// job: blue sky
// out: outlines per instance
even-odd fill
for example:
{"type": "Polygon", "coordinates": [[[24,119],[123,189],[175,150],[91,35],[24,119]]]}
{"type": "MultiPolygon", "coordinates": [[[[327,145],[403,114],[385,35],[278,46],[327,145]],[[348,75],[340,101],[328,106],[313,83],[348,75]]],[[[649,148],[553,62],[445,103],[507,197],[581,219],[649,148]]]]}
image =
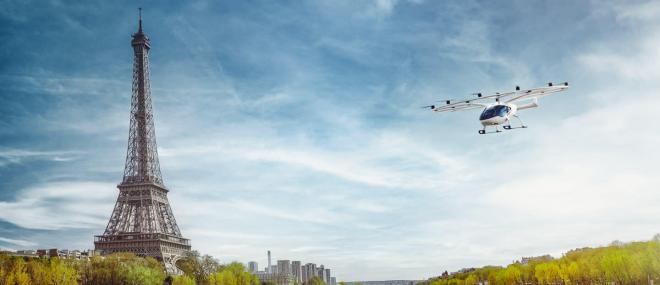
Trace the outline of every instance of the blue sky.
{"type": "Polygon", "coordinates": [[[156,2],[86,1],[82,3],[9,0],[0,6],[0,247],[10,249],[53,247],[92,248],[92,235],[102,233],[117,195],[116,185],[121,181],[128,133],[132,53],[129,36],[136,30],[136,7],[144,7],[144,30],[151,39],[151,82],[161,166],[173,210],[183,234],[192,240],[193,248],[227,262],[257,260],[263,267],[267,248],[276,259],[301,260],[329,266],[340,280],[420,279],[465,267],[507,263],[522,256],[554,254],[576,247],[605,245],[613,240],[643,240],[660,231],[657,165],[660,136],[656,124],[660,70],[660,3],[628,1],[311,1],[160,1],[156,2]],[[531,128],[499,135],[478,136],[477,112],[434,114],[418,108],[436,100],[465,97],[474,92],[510,91],[515,85],[534,87],[550,81],[572,83],[570,91],[543,99],[540,108],[520,114],[531,128]]]}

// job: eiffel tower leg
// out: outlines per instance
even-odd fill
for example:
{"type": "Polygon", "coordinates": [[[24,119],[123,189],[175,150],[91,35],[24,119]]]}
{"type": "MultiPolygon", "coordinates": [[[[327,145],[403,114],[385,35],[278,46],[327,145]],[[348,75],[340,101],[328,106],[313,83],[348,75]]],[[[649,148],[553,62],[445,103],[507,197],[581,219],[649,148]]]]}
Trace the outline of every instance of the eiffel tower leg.
{"type": "Polygon", "coordinates": [[[165,265],[166,272],[171,275],[179,275],[183,274],[183,271],[176,266],[176,262],[182,258],[181,256],[177,255],[171,255],[167,254],[163,257],[163,261],[165,265]]]}

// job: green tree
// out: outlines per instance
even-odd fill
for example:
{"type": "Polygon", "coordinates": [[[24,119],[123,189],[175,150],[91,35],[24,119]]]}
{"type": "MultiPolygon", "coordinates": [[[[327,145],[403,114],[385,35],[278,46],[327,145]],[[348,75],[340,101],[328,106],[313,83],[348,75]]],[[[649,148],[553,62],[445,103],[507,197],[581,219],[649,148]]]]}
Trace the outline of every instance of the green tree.
{"type": "Polygon", "coordinates": [[[177,267],[182,270],[184,274],[195,279],[197,283],[201,285],[208,284],[209,277],[213,274],[217,272],[220,268],[219,262],[212,257],[208,255],[200,255],[200,253],[196,251],[191,251],[186,257],[176,262],[177,267]]]}
{"type": "Polygon", "coordinates": [[[474,274],[470,274],[465,280],[464,284],[467,285],[473,285],[477,284],[477,276],[474,274]]]}
{"type": "Polygon", "coordinates": [[[9,270],[6,276],[4,284],[11,285],[28,285],[32,284],[30,276],[27,271],[27,266],[25,261],[21,258],[12,258],[10,263],[11,265],[11,270],[9,270]]]}
{"type": "Polygon", "coordinates": [[[219,270],[209,276],[209,284],[214,285],[259,285],[260,283],[257,277],[250,273],[246,271],[244,266],[240,263],[234,262],[224,266],[221,266],[219,270]]]}
{"type": "Polygon", "coordinates": [[[640,279],[641,271],[631,259],[631,257],[628,252],[620,249],[610,249],[603,257],[601,261],[601,265],[607,279],[611,281],[614,281],[619,284],[632,284],[634,279],[640,279]]]}
{"type": "MultiPolygon", "coordinates": [[[[320,278],[316,276],[315,276],[308,281],[308,285],[326,285],[324,281],[320,278]]],[[[361,285],[361,283],[357,283],[356,285],[361,285]]]]}
{"type": "Polygon", "coordinates": [[[172,285],[196,285],[195,280],[192,278],[186,275],[183,275],[179,276],[175,276],[173,280],[172,285]]]}
{"type": "Polygon", "coordinates": [[[165,277],[164,272],[150,268],[149,267],[137,264],[133,264],[125,269],[124,278],[122,278],[122,284],[132,285],[136,285],[149,284],[158,285],[162,284],[165,277]]]}
{"type": "Polygon", "coordinates": [[[511,265],[510,265],[504,270],[503,275],[503,280],[505,285],[514,285],[522,282],[522,272],[518,267],[517,265],[513,264],[511,265]]]}

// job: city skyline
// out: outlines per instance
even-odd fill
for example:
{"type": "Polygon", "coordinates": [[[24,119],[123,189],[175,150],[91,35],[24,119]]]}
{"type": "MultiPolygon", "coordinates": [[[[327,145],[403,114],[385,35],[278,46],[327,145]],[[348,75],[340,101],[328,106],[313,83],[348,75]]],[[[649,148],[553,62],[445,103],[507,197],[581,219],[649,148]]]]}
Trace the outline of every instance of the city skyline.
{"type": "MultiPolygon", "coordinates": [[[[558,255],[570,248],[604,245],[614,240],[646,240],[660,231],[657,185],[660,179],[652,172],[660,154],[655,148],[660,138],[652,116],[656,113],[660,52],[660,4],[653,2],[479,2],[442,3],[429,1],[380,0],[376,1],[346,1],[223,3],[200,1],[185,4],[173,1],[143,5],[146,30],[154,47],[150,52],[151,79],[160,164],[179,227],[196,250],[225,262],[238,261],[246,264],[268,248],[289,260],[324,261],[343,281],[400,279],[417,280],[469,266],[502,265],[525,256],[558,255]],[[530,129],[486,137],[476,134],[479,124],[472,113],[437,115],[418,108],[436,100],[462,98],[474,92],[489,93],[545,84],[550,81],[571,83],[571,89],[541,102],[543,111],[525,113],[530,129]]],[[[76,4],[7,2],[0,11],[0,173],[0,249],[93,249],[91,236],[103,232],[115,202],[125,160],[131,90],[132,49],[127,44],[136,28],[136,3],[91,1],[76,4]]]]}
{"type": "Polygon", "coordinates": [[[268,281],[272,281],[278,284],[307,284],[313,277],[317,277],[328,285],[336,285],[336,278],[332,273],[331,269],[322,264],[318,265],[312,262],[304,262],[300,260],[294,260],[277,258],[275,264],[272,264],[272,260],[271,251],[267,249],[265,265],[261,271],[259,267],[259,262],[252,260],[246,263],[246,267],[249,272],[254,274],[263,282],[268,281]]]}

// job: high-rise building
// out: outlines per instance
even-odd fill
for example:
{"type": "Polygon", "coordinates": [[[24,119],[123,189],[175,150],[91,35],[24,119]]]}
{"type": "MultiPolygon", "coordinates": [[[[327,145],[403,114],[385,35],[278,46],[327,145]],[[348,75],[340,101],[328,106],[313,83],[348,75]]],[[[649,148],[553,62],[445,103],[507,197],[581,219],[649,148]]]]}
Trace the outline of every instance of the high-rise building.
{"type": "Polygon", "coordinates": [[[320,281],[326,282],[326,272],[324,266],[325,265],[320,265],[318,269],[317,269],[318,271],[317,276],[322,280],[320,281]]]}
{"type": "Polygon", "coordinates": [[[271,269],[271,253],[269,249],[267,252],[267,256],[268,262],[267,260],[268,267],[266,268],[266,272],[268,273],[272,273],[274,272],[270,271],[271,269]]]}
{"type": "Polygon", "coordinates": [[[122,183],[118,185],[119,195],[104,233],[95,237],[95,249],[105,255],[117,252],[130,252],[140,256],[151,256],[163,262],[168,273],[180,273],[175,265],[176,261],[186,255],[191,249],[189,240],[183,237],[176,222],[167,197],[169,191],[164,185],[159,164],[151,99],[148,57],[151,45],[148,37],[142,32],[141,10],[138,30],[132,37],[131,43],[134,53],[132,90],[128,147],[122,183]]]}
{"type": "Polygon", "coordinates": [[[293,275],[295,282],[300,283],[302,283],[302,270],[301,261],[292,261],[291,264],[292,275],[293,275]]]}
{"type": "Polygon", "coordinates": [[[258,271],[258,263],[254,261],[250,261],[249,263],[248,261],[248,270],[249,272],[254,274],[255,273],[258,271]]]}
{"type": "Polygon", "coordinates": [[[277,263],[277,273],[282,275],[291,274],[291,264],[290,260],[278,260],[277,263]]]}
{"type": "Polygon", "coordinates": [[[331,284],[330,280],[331,282],[331,269],[327,268],[325,270],[325,279],[323,280],[326,284],[330,285],[331,284]]]}
{"type": "Polygon", "coordinates": [[[259,280],[263,283],[273,283],[277,285],[295,285],[294,281],[291,275],[289,274],[284,275],[267,273],[260,271],[255,274],[259,280]]]}
{"type": "Polygon", "coordinates": [[[331,277],[330,283],[327,285],[337,285],[336,278],[337,277],[331,277]]]}
{"type": "Polygon", "coordinates": [[[306,275],[306,279],[302,282],[307,282],[313,278],[314,277],[318,276],[316,265],[317,264],[311,263],[307,263],[305,266],[306,275]]]}

